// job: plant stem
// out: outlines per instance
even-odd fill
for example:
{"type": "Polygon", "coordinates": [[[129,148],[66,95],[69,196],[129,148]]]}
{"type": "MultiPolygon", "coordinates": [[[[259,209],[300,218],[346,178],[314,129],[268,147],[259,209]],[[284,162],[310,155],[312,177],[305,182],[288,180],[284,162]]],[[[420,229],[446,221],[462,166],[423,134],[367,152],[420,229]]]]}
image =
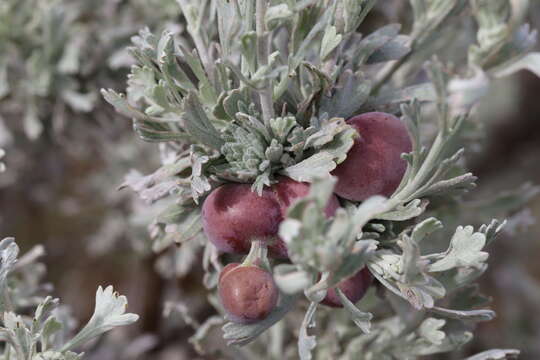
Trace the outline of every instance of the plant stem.
{"type": "Polygon", "coordinates": [[[250,251],[240,266],[258,266],[264,268],[269,271],[272,271],[267,257],[267,246],[265,240],[252,240],[250,251]]]}
{"type": "MultiPolygon", "coordinates": [[[[256,22],[257,44],[257,58],[259,67],[263,67],[268,65],[268,37],[266,33],[265,20],[268,4],[267,0],[257,0],[256,5],[256,22]]],[[[270,81],[268,79],[264,80],[263,88],[259,93],[263,118],[265,122],[274,117],[274,112],[272,96],[272,89],[270,81]]]]}

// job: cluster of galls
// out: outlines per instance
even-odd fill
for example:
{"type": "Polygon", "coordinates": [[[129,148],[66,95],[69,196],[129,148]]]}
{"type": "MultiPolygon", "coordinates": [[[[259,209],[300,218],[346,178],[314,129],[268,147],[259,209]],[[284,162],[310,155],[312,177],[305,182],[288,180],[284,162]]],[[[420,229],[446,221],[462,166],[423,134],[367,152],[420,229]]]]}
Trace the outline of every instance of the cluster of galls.
{"type": "MultiPolygon", "coordinates": [[[[251,186],[247,184],[226,184],[216,189],[208,196],[203,205],[203,227],[208,238],[221,252],[240,254],[248,254],[252,240],[267,240],[269,257],[288,259],[286,244],[278,236],[279,226],[285,216],[287,209],[294,201],[307,195],[311,186],[282,176],[275,185],[264,189],[260,196],[251,190],[251,186]]],[[[406,161],[401,158],[401,154],[410,152],[412,148],[411,139],[404,124],[396,117],[390,114],[378,112],[372,112],[356,116],[346,121],[360,133],[345,160],[332,173],[338,180],[335,191],[325,210],[326,216],[332,217],[340,205],[338,197],[357,202],[365,200],[374,195],[390,196],[396,190],[407,168],[406,161]]],[[[243,265],[235,263],[226,266],[220,275],[218,287],[221,301],[231,320],[240,323],[253,323],[266,318],[276,305],[279,292],[271,274],[257,265],[243,265]]],[[[353,276],[336,285],[353,304],[361,299],[372,282],[372,276],[365,267],[353,276]]],[[[335,289],[329,289],[322,303],[332,307],[343,307],[335,289]]]]}

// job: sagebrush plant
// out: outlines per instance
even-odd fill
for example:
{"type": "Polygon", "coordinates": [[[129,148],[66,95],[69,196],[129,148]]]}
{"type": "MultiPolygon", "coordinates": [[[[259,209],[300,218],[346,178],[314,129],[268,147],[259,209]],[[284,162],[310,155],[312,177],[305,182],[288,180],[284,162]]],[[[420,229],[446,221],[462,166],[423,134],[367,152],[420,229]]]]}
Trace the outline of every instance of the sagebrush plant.
{"type": "MultiPolygon", "coordinates": [[[[58,156],[52,151],[45,152],[38,161],[43,164],[53,157],[53,161],[63,162],[68,154],[79,163],[85,162],[114,164],[109,170],[84,176],[84,185],[95,197],[107,203],[109,216],[103,216],[102,228],[88,235],[89,252],[101,255],[120,241],[124,233],[128,239],[140,238],[130,233],[137,227],[128,225],[127,216],[132,197],[125,193],[117,193],[114,187],[119,176],[123,175],[128,167],[122,168],[123,157],[144,157],[153,164],[153,158],[147,155],[144,148],[131,146],[132,138],[122,122],[110,120],[116,113],[99,95],[99,88],[106,86],[121,86],[128,70],[133,61],[126,50],[132,36],[145,26],[155,29],[178,27],[179,10],[174,0],[95,0],[1,0],[0,5],[0,145],[8,154],[0,163],[0,171],[4,160],[9,164],[10,171],[0,179],[0,188],[11,185],[20,187],[26,172],[39,173],[31,149],[43,146],[59,150],[62,156],[58,156]],[[29,145],[25,138],[33,140],[33,146],[29,145]]],[[[142,252],[150,247],[133,241],[133,247],[142,252]]],[[[69,178],[55,173],[68,183],[69,178]]],[[[62,200],[48,199],[58,205],[62,200]]],[[[28,193],[35,192],[33,187],[28,193]]]]}
{"type": "Polygon", "coordinates": [[[0,5],[0,100],[4,106],[1,116],[18,118],[18,128],[14,123],[7,126],[12,131],[21,127],[29,139],[36,139],[44,132],[62,134],[67,126],[78,121],[70,121],[74,116],[87,121],[95,121],[100,118],[94,113],[92,117],[88,116],[91,111],[100,111],[98,91],[99,87],[114,83],[112,70],[128,66],[130,60],[123,49],[129,42],[129,37],[145,24],[149,26],[160,22],[164,27],[179,14],[173,0],[155,1],[130,0],[121,5],[118,1],[100,0],[90,2],[82,0],[69,1],[63,0],[4,0],[0,5]]]}
{"type": "MultiPolygon", "coordinates": [[[[474,324],[495,317],[474,282],[487,270],[487,247],[501,231],[505,221],[493,220],[477,228],[469,225],[442,229],[445,221],[452,225],[458,213],[470,214],[484,207],[470,206],[462,195],[475,187],[476,177],[465,169],[464,152],[478,130],[474,117],[475,104],[485,95],[491,81],[523,69],[540,71],[540,54],[529,53],[536,40],[536,32],[521,23],[527,2],[502,0],[410,0],[412,23],[408,32],[401,33],[401,24],[388,24],[366,35],[360,32],[373,7],[386,5],[375,0],[208,0],[200,1],[178,0],[186,25],[176,33],[165,31],[159,36],[144,28],[134,39],[130,51],[137,62],[128,78],[127,96],[112,90],[102,90],[103,95],[119,112],[132,118],[136,133],[144,140],[159,143],[164,165],[148,176],[131,174],[124,185],[133,188],[146,202],[165,208],[150,226],[156,252],[176,244],[191,254],[201,248],[207,288],[219,287],[219,300],[212,294],[208,299],[230,320],[222,328],[229,345],[254,345],[238,349],[238,357],[268,356],[274,358],[409,359],[456,350],[471,340],[474,324]],[[446,57],[444,49],[457,41],[456,28],[472,34],[466,55],[446,57]],[[246,254],[242,264],[223,268],[222,262],[236,257],[220,253],[246,254]],[[303,321],[284,323],[285,315],[298,320],[298,311],[305,311],[303,321]],[[336,192],[340,196],[338,208],[328,211],[336,192]],[[274,284],[280,292],[277,304],[272,300],[274,284]],[[341,306],[345,309],[325,309],[322,304],[341,306]],[[287,340],[292,333],[298,337],[295,345],[287,340]]],[[[517,357],[518,350],[488,350],[469,359],[501,359],[517,357]]],[[[212,316],[191,339],[198,349],[211,328],[223,322],[212,316]]],[[[537,191],[530,187],[512,195],[512,204],[522,203],[537,191]]]]}
{"type": "Polygon", "coordinates": [[[39,244],[19,258],[19,248],[13,238],[4,238],[0,243],[0,340],[3,344],[0,353],[0,358],[4,360],[74,360],[83,358],[84,353],[76,353],[83,344],[118,326],[129,325],[138,319],[138,315],[126,313],[127,299],[115,292],[112,286],[97,289],[94,313],[86,325],[76,334],[73,327],[74,320],[66,307],[60,306],[59,299],[44,295],[50,286],[41,283],[46,268],[38,259],[44,255],[44,248],[39,244]]]}

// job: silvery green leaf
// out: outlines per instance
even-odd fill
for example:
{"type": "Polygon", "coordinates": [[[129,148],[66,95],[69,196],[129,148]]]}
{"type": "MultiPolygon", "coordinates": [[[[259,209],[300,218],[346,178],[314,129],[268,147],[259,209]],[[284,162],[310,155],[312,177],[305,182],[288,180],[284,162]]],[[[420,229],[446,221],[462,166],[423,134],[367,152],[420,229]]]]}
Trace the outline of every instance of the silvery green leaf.
{"type": "Polygon", "coordinates": [[[49,313],[58,306],[59,302],[59,299],[54,299],[50,296],[47,296],[38,306],[34,314],[34,320],[37,322],[42,322],[49,313]]]}
{"type": "Polygon", "coordinates": [[[319,208],[324,209],[333,194],[334,187],[337,182],[337,178],[332,176],[327,177],[319,177],[314,180],[310,187],[309,195],[310,199],[314,199],[318,204],[319,208]]]}
{"type": "Polygon", "coordinates": [[[308,335],[308,329],[315,327],[315,316],[318,304],[318,303],[312,301],[306,313],[300,329],[300,332],[298,338],[298,348],[299,356],[301,360],[312,360],[312,351],[316,346],[316,337],[313,335],[308,335]]]}
{"type": "Polygon", "coordinates": [[[302,227],[302,222],[296,219],[286,218],[280,225],[279,235],[286,243],[291,242],[299,235],[302,227]]]}
{"type": "Polygon", "coordinates": [[[208,76],[197,50],[190,51],[184,47],[180,46],[182,50],[182,55],[185,60],[194,74],[197,78],[199,82],[199,86],[200,100],[206,103],[204,104],[210,106],[217,102],[217,96],[208,76]]]}
{"type": "MultiPolygon", "coordinates": [[[[444,286],[434,278],[419,271],[413,278],[412,270],[414,270],[414,258],[409,255],[406,264],[410,264],[409,269],[411,279],[409,284],[399,280],[403,278],[402,273],[403,260],[401,256],[380,249],[375,255],[369,259],[368,266],[372,274],[389,290],[408,301],[417,310],[434,307],[435,299],[443,298],[446,293],[444,286]]],[[[416,257],[418,260],[418,253],[416,257]]]]}
{"type": "Polygon", "coordinates": [[[444,180],[439,181],[420,191],[415,194],[417,196],[422,196],[422,197],[430,195],[434,196],[443,194],[447,194],[452,193],[459,194],[470,191],[476,187],[476,183],[477,177],[471,173],[467,173],[450,179],[444,180]]]}
{"type": "Polygon", "coordinates": [[[434,86],[430,83],[422,83],[424,84],[414,85],[400,89],[383,92],[375,97],[368,100],[363,107],[366,108],[376,108],[381,106],[396,105],[412,101],[414,99],[420,102],[431,102],[436,100],[434,93],[434,86]]]}
{"type": "Polygon", "coordinates": [[[203,108],[194,92],[190,92],[184,102],[185,112],[183,116],[186,131],[201,143],[219,151],[224,143],[220,135],[208,118],[203,108]]]}
{"type": "Polygon", "coordinates": [[[63,328],[63,324],[58,321],[57,320],[54,316],[51,316],[47,318],[43,324],[42,331],[41,329],[42,342],[49,338],[63,328]]]}
{"type": "Polygon", "coordinates": [[[466,358],[465,360],[507,360],[518,359],[520,352],[519,350],[509,349],[492,349],[494,350],[489,350],[466,358]]]}
{"type": "MultiPolygon", "coordinates": [[[[149,142],[169,142],[174,141],[184,143],[194,141],[186,132],[171,129],[170,123],[176,125],[177,121],[175,120],[171,121],[141,120],[137,119],[132,122],[134,130],[142,140],[149,142]]],[[[154,106],[153,109],[157,109],[154,106]]]]}
{"type": "Polygon", "coordinates": [[[345,32],[347,33],[355,31],[367,15],[376,2],[376,0],[363,0],[359,1],[351,0],[345,0],[343,6],[343,14],[345,25],[345,32]]]}
{"type": "Polygon", "coordinates": [[[211,185],[208,178],[203,170],[203,166],[210,161],[210,156],[206,155],[201,151],[197,151],[196,147],[192,147],[190,153],[192,171],[191,178],[191,189],[193,200],[197,203],[200,196],[202,196],[211,190],[211,185]]]}
{"type": "Polygon", "coordinates": [[[217,7],[217,21],[220,43],[223,50],[223,57],[226,58],[230,56],[234,46],[237,37],[241,35],[241,30],[240,32],[241,25],[240,21],[231,21],[241,15],[238,10],[238,6],[228,2],[217,2],[215,6],[217,7]]]}
{"type": "Polygon", "coordinates": [[[105,100],[113,106],[116,110],[118,112],[128,117],[141,120],[145,120],[149,119],[149,116],[128,104],[124,94],[118,93],[111,89],[101,89],[101,93],[105,100]]]}
{"type": "Polygon", "coordinates": [[[191,164],[189,158],[184,158],[172,164],[168,164],[163,166],[150,175],[144,176],[136,171],[133,171],[126,175],[124,183],[119,188],[129,187],[136,192],[140,193],[147,189],[151,188],[161,182],[166,181],[183,171],[189,168],[191,164]]]}
{"type": "Polygon", "coordinates": [[[32,357],[32,360],[79,360],[83,359],[84,354],[78,354],[68,351],[68,352],[46,351],[45,352],[36,354],[36,355],[32,357]]]}
{"type": "Polygon", "coordinates": [[[347,125],[348,126],[341,127],[341,131],[334,135],[334,137],[332,141],[324,145],[319,151],[325,153],[329,153],[333,158],[335,163],[338,164],[344,161],[348,152],[352,147],[354,145],[354,141],[358,134],[353,128],[347,125]]]}
{"type": "Polygon", "coordinates": [[[171,224],[179,222],[183,218],[185,213],[193,210],[192,207],[187,207],[181,204],[174,203],[170,205],[158,215],[157,219],[156,217],[157,222],[167,224],[171,224]]]}
{"type": "Polygon", "coordinates": [[[231,73],[232,73],[234,78],[243,85],[245,85],[250,88],[256,91],[260,91],[262,82],[269,73],[271,69],[269,65],[267,65],[260,69],[253,77],[249,77],[243,74],[240,68],[235,64],[229,61],[227,61],[221,64],[231,73]]]}
{"type": "Polygon", "coordinates": [[[457,289],[472,283],[475,281],[487,270],[488,266],[487,264],[484,264],[478,268],[466,267],[455,268],[441,273],[437,273],[437,278],[444,283],[449,292],[455,291],[457,289]]]}
{"type": "Polygon", "coordinates": [[[249,344],[265,331],[283,318],[292,308],[295,304],[298,296],[292,295],[281,294],[278,304],[270,314],[264,319],[256,323],[247,325],[229,322],[223,326],[224,338],[229,345],[237,345],[241,346],[249,344]]]}
{"type": "Polygon", "coordinates": [[[332,51],[340,44],[342,39],[342,35],[337,33],[337,30],[335,26],[329,26],[325,31],[323,36],[322,43],[320,51],[320,57],[322,61],[326,60],[327,56],[329,56],[332,51]]]}
{"type": "Polygon", "coordinates": [[[376,216],[376,219],[384,220],[397,221],[403,221],[411,219],[417,217],[422,214],[425,210],[429,202],[424,200],[416,199],[404,205],[400,205],[393,210],[376,216]]]}
{"type": "Polygon", "coordinates": [[[446,336],[441,343],[437,345],[426,342],[421,342],[416,344],[410,351],[413,355],[419,356],[423,356],[442,353],[452,351],[458,349],[470,341],[473,337],[471,332],[458,329],[457,331],[447,330],[446,336]]]}
{"type": "Polygon", "coordinates": [[[496,77],[503,77],[511,75],[519,71],[523,70],[527,70],[532,72],[536,75],[540,77],[540,53],[536,52],[534,53],[530,53],[515,61],[509,64],[500,67],[499,69],[495,69],[494,73],[496,77]]]}
{"type": "Polygon", "coordinates": [[[444,332],[440,330],[447,322],[444,320],[432,318],[428,318],[423,321],[418,330],[420,336],[428,341],[432,344],[436,345],[440,345],[447,335],[444,332]]]}
{"type": "Polygon", "coordinates": [[[501,47],[507,40],[509,33],[509,25],[507,22],[511,9],[509,2],[502,0],[494,0],[490,1],[480,0],[471,1],[471,6],[473,10],[473,14],[478,23],[478,27],[477,36],[478,44],[472,46],[469,50],[469,63],[482,65],[488,62],[494,53],[498,53],[501,47]]]}
{"type": "Polygon", "coordinates": [[[235,119],[237,113],[246,111],[242,107],[250,103],[250,95],[249,88],[245,86],[229,91],[223,101],[223,107],[224,111],[230,119],[235,119]]]}
{"type": "Polygon", "coordinates": [[[241,40],[242,49],[242,53],[247,63],[249,69],[251,73],[255,73],[256,69],[256,40],[257,36],[255,31],[251,31],[242,35],[241,40]]]}
{"type": "Polygon", "coordinates": [[[286,294],[296,294],[301,292],[305,289],[312,284],[312,276],[305,272],[296,268],[296,266],[288,264],[280,264],[273,269],[274,279],[277,285],[282,292],[286,294]]]}
{"type": "Polygon", "coordinates": [[[451,240],[450,246],[443,258],[433,263],[428,266],[430,272],[436,272],[445,271],[455,267],[479,267],[488,259],[488,253],[481,251],[485,245],[486,241],[486,235],[480,232],[475,232],[472,226],[463,227],[459,226],[451,240]]]}
{"type": "Polygon", "coordinates": [[[32,347],[33,347],[34,343],[31,332],[27,327],[22,317],[12,312],[5,312],[3,315],[3,323],[5,328],[9,331],[12,342],[18,356],[22,359],[26,359],[30,356],[32,347]]]}
{"type": "Polygon", "coordinates": [[[275,27],[275,23],[285,20],[293,16],[295,14],[291,10],[287,4],[282,3],[277,5],[271,6],[267,10],[265,20],[268,28],[271,29],[275,27]]]}
{"type": "Polygon", "coordinates": [[[382,47],[390,41],[397,36],[400,30],[401,26],[400,24],[389,24],[377,30],[360,41],[360,43],[355,47],[355,51],[352,55],[353,59],[358,64],[356,66],[364,64],[373,53],[382,47]]]}
{"type": "Polygon", "coordinates": [[[434,306],[435,300],[444,297],[446,293],[444,286],[437,280],[426,273],[425,268],[425,263],[420,254],[420,250],[418,244],[413,241],[413,239],[403,234],[399,243],[403,250],[403,254],[401,257],[401,268],[402,276],[400,276],[397,285],[401,293],[400,295],[406,299],[417,309],[430,308],[434,306]]]}
{"type": "MultiPolygon", "coordinates": [[[[140,191],[135,190],[138,194],[140,198],[148,204],[152,204],[161,199],[172,193],[178,189],[178,181],[174,179],[164,179],[158,182],[149,184],[148,186],[140,189],[140,191]]],[[[126,182],[120,187],[128,186],[133,189],[143,183],[147,178],[137,173],[133,172],[126,177],[126,182]]],[[[151,177],[153,175],[147,175],[151,177]]]]}
{"type": "Polygon", "coordinates": [[[339,117],[347,119],[355,114],[362,106],[366,100],[367,100],[371,90],[371,81],[360,73],[354,73],[350,70],[346,70],[341,76],[337,85],[333,90],[333,94],[329,97],[323,96],[319,110],[319,114],[327,113],[329,117],[339,117]]]}
{"type": "Polygon", "coordinates": [[[502,223],[495,219],[493,219],[488,225],[484,224],[480,227],[479,232],[484,233],[486,237],[486,245],[489,245],[500,233],[503,229],[507,222],[505,219],[502,223]]]}
{"type": "Polygon", "coordinates": [[[270,176],[270,168],[267,168],[265,172],[261,174],[258,175],[254,182],[252,186],[252,190],[256,192],[257,194],[261,195],[263,191],[264,187],[270,186],[271,185],[270,176]]]}
{"type": "Polygon", "coordinates": [[[433,33],[452,14],[455,9],[462,5],[462,2],[458,0],[441,1],[411,0],[415,17],[414,26],[412,35],[417,38],[418,44],[423,44],[426,39],[429,39],[429,35],[433,33]]]}
{"type": "MultiPolygon", "coordinates": [[[[452,190],[458,190],[458,185],[468,179],[472,187],[476,179],[471,173],[467,174],[459,175],[453,178],[447,179],[447,174],[458,167],[458,164],[464,153],[464,149],[462,147],[451,156],[443,160],[438,164],[434,166],[434,170],[430,176],[429,180],[415,192],[415,196],[421,196],[434,195],[440,192],[449,192],[452,190]],[[453,184],[454,188],[450,185],[453,184]]],[[[462,172],[460,168],[458,172],[462,172]]]]}
{"type": "Polygon", "coordinates": [[[7,280],[8,276],[16,263],[19,252],[19,247],[15,242],[14,238],[5,238],[0,241],[0,312],[2,313],[7,310],[5,301],[9,298],[7,285],[7,280]]]}
{"type": "MultiPolygon", "coordinates": [[[[200,207],[188,206],[185,211],[178,215],[173,224],[169,224],[165,228],[164,234],[155,240],[152,245],[152,250],[158,254],[173,244],[179,245],[192,240],[201,234],[202,230],[200,207]]],[[[183,253],[187,251],[189,247],[183,246],[180,251],[183,253]]],[[[187,259],[183,259],[185,263],[187,259]]]]}
{"type": "Polygon", "coordinates": [[[339,297],[341,302],[346,310],[352,318],[353,322],[361,329],[363,333],[370,333],[371,325],[371,321],[374,316],[370,313],[363,312],[356,307],[343,293],[339,288],[335,289],[339,297]]]}
{"type": "MultiPolygon", "coordinates": [[[[147,90],[156,84],[154,73],[151,67],[145,66],[140,66],[134,65],[131,67],[131,71],[128,76],[126,94],[127,92],[127,99],[128,103],[132,104],[136,104],[140,101],[146,98],[147,90]]],[[[102,92],[103,95],[103,89],[102,92]]]]}
{"type": "Polygon", "coordinates": [[[281,173],[299,182],[310,182],[315,178],[320,177],[329,176],[331,171],[335,169],[336,165],[334,161],[334,156],[328,152],[319,152],[296,164],[288,167],[282,170],[281,173]]]}
{"type": "Polygon", "coordinates": [[[436,218],[430,217],[415,226],[411,234],[411,238],[414,242],[418,244],[422,241],[429,235],[434,232],[443,228],[443,224],[438,220],[436,218]]]}
{"type": "Polygon", "coordinates": [[[331,86],[333,81],[329,74],[324,71],[314,64],[307,61],[302,62],[303,68],[305,68],[310,76],[310,81],[312,84],[311,94],[307,98],[306,105],[311,105],[312,102],[310,101],[317,97],[320,91],[324,91],[328,90],[331,86]]]}
{"type": "Polygon", "coordinates": [[[364,201],[354,209],[354,223],[358,230],[362,229],[367,223],[381,213],[387,200],[385,197],[376,195],[369,198],[364,201]]]}
{"type": "Polygon", "coordinates": [[[342,280],[352,276],[365,266],[370,258],[377,249],[377,242],[373,240],[360,240],[355,243],[351,252],[345,256],[339,268],[333,273],[329,280],[329,284],[333,285],[338,283],[342,280]]]}
{"type": "Polygon", "coordinates": [[[9,237],[1,240],[0,243],[0,286],[4,287],[8,275],[17,261],[17,259],[19,252],[19,247],[15,242],[14,238],[9,237]]]}
{"type": "Polygon", "coordinates": [[[440,316],[452,319],[463,320],[478,322],[484,321],[488,321],[492,320],[495,316],[495,312],[491,310],[470,310],[466,311],[456,310],[447,309],[439,307],[433,307],[429,311],[440,316]]]}
{"type": "Polygon", "coordinates": [[[127,306],[127,300],[125,296],[120,295],[114,291],[113,287],[109,286],[104,289],[100,286],[97,291],[96,296],[96,302],[94,312],[91,318],[85,326],[81,329],[77,335],[62,347],[61,351],[66,351],[79,346],[100,335],[118,326],[125,326],[133,323],[139,319],[138,315],[130,313],[125,313],[127,306]]]}
{"type": "Polygon", "coordinates": [[[367,59],[367,63],[370,64],[383,62],[397,60],[408,54],[411,50],[410,45],[411,40],[409,36],[403,35],[399,35],[389,41],[377,50],[367,59]]]}
{"type": "Polygon", "coordinates": [[[173,112],[176,104],[172,104],[168,98],[167,86],[162,79],[157,84],[150,87],[146,89],[147,97],[147,101],[152,105],[145,109],[145,113],[150,116],[158,116],[166,112],[173,112]]]}
{"type": "MultiPolygon", "coordinates": [[[[293,56],[289,58],[289,72],[295,71],[302,61],[307,58],[307,54],[311,47],[316,36],[326,28],[329,23],[331,18],[333,14],[336,3],[333,3],[317,20],[317,16],[313,19],[316,23],[311,22],[303,25],[305,26],[309,26],[309,30],[303,38],[302,42],[299,44],[296,52],[293,56]]],[[[296,31],[301,31],[306,30],[298,28],[296,31]]]]}

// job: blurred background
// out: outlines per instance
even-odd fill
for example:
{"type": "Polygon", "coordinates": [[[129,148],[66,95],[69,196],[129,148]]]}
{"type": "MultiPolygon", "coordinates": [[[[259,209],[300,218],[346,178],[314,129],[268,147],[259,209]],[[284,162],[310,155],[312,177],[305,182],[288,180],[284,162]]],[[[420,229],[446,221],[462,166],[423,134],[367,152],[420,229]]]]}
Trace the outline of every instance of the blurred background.
{"type": "MultiPolygon", "coordinates": [[[[14,236],[24,252],[39,242],[45,245],[46,281],[55,284],[53,294],[72,307],[73,315],[83,323],[92,314],[96,286],[111,284],[130,301],[129,310],[140,315],[142,320],[129,328],[116,330],[101,342],[107,346],[92,346],[87,352],[90,359],[176,359],[199,358],[187,340],[195,331],[185,320],[163,317],[164,301],[178,301],[188,307],[195,323],[204,319],[213,312],[207,301],[197,253],[188,251],[179,256],[176,249],[163,250],[171,256],[153,255],[147,228],[151,216],[129,190],[116,190],[132,168],[144,174],[159,166],[158,146],[142,142],[133,133],[129,120],[117,114],[98,94],[101,87],[124,91],[127,71],[132,61],[125,49],[133,35],[145,25],[156,32],[166,27],[181,30],[183,26],[177,5],[173,0],[121,0],[69,1],[1,0],[0,5],[0,147],[7,152],[2,160],[8,169],[0,175],[0,236],[14,236]],[[149,350],[151,355],[139,356],[149,350]]],[[[505,233],[490,249],[490,271],[482,278],[481,290],[493,298],[492,307],[499,316],[493,321],[481,324],[472,343],[460,354],[447,357],[456,359],[490,348],[520,348],[524,359],[540,359],[540,240],[540,196],[534,196],[525,207],[514,209],[505,233]]],[[[485,136],[469,149],[469,168],[479,179],[479,188],[473,197],[480,199],[509,190],[515,190],[527,183],[540,184],[540,79],[529,73],[522,72],[494,83],[478,110],[478,116],[485,127],[485,136]]],[[[540,6],[533,4],[528,18],[533,27],[540,28],[540,6]]],[[[373,15],[400,18],[399,0],[391,13],[382,9],[373,15]]]]}

